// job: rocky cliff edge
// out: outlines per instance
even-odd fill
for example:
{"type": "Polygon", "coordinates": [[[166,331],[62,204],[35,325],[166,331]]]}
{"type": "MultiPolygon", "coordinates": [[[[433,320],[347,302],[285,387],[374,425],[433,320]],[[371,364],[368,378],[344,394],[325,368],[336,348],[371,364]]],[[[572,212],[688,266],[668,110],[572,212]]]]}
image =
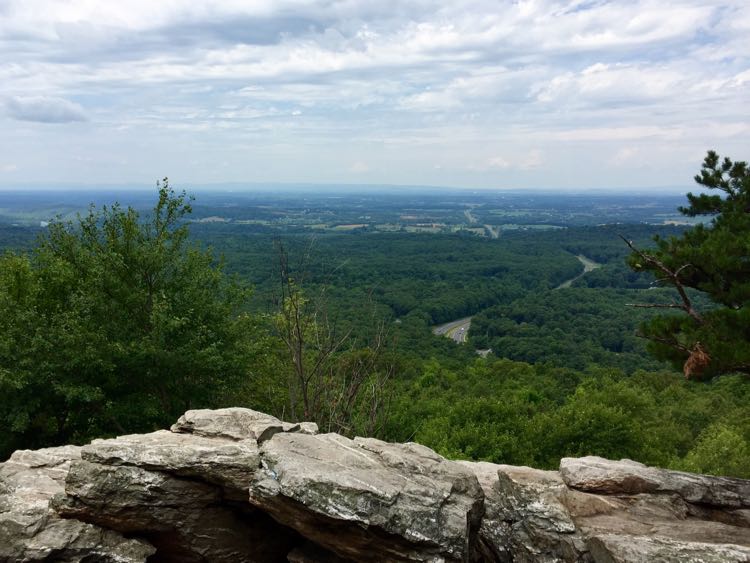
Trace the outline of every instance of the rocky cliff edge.
{"type": "Polygon", "coordinates": [[[16,452],[0,468],[0,562],[276,562],[311,563],[356,561],[505,562],[750,562],[750,480],[704,476],[654,468],[628,460],[612,461],[594,457],[562,459],[559,472],[484,463],[449,461],[417,443],[393,444],[367,438],[349,439],[336,434],[320,434],[313,423],[290,424],[250,409],[190,410],[169,430],[96,441],[82,447],[69,446],[16,452]]]}

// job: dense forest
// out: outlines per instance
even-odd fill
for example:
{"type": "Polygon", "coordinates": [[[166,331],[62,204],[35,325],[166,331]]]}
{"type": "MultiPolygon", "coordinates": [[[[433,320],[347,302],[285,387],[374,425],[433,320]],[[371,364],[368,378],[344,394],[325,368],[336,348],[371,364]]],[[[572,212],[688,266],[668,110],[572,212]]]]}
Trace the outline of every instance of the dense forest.
{"type": "MultiPolygon", "coordinates": [[[[344,218],[320,229],[326,206],[300,205],[296,212],[311,222],[288,227],[268,222],[281,216],[271,205],[231,206],[232,221],[205,220],[226,207],[203,208],[163,183],[153,210],[115,205],[63,217],[44,226],[0,224],[0,244],[6,250],[0,268],[0,415],[8,430],[0,440],[0,458],[15,450],[163,427],[188,408],[242,405],[290,419],[314,419],[326,430],[421,442],[447,456],[550,468],[563,456],[594,454],[695,471],[750,477],[750,387],[743,365],[747,351],[745,293],[715,286],[716,273],[682,275],[687,245],[713,245],[723,226],[658,225],[642,222],[597,225],[598,217],[577,199],[552,221],[556,228],[517,228],[521,214],[531,224],[551,215],[546,208],[513,207],[513,227],[503,230],[493,203],[441,199],[430,210],[381,206],[382,222],[425,215],[454,227],[429,231],[338,226],[363,216],[359,199],[350,207],[338,199],[333,212],[344,218]],[[738,334],[740,351],[722,355],[720,368],[704,347],[721,351],[709,329],[722,330],[723,322],[738,334]],[[434,325],[471,316],[467,344],[432,334],[434,325]],[[683,324],[691,309],[714,321],[683,324]],[[697,366],[688,380],[679,371],[686,360],[697,366]],[[586,273],[579,255],[597,266],[586,273]],[[669,282],[655,284],[655,268],[669,282]]],[[[727,209],[717,209],[717,201],[692,200],[686,215],[720,214],[746,246],[749,231],[727,209]]],[[[746,265],[741,260],[733,271],[741,288],[746,265]]],[[[735,267],[725,261],[714,269],[735,267]]]]}

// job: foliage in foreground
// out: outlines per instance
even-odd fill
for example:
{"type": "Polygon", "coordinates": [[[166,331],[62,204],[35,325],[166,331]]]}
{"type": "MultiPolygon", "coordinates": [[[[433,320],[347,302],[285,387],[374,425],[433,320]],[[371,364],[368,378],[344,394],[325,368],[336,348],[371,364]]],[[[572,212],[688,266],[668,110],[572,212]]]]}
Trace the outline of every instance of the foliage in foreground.
{"type": "Polygon", "coordinates": [[[374,435],[380,433],[387,414],[394,363],[388,360],[389,340],[384,324],[373,317],[370,323],[372,335],[365,347],[358,347],[351,328],[341,330],[330,316],[325,288],[320,292],[306,294],[302,287],[307,275],[305,265],[310,256],[303,256],[301,271],[295,271],[290,267],[288,252],[279,241],[276,247],[279,264],[279,292],[276,297],[276,313],[270,317],[270,333],[277,342],[276,350],[281,350],[275,384],[282,389],[275,402],[270,401],[271,410],[285,420],[314,420],[323,432],[335,432],[347,435],[374,435]]]}
{"type": "Polygon", "coordinates": [[[191,210],[184,194],[176,194],[164,180],[151,216],[144,221],[136,211],[115,206],[94,210],[72,222],[54,222],[31,255],[8,253],[0,261],[0,415],[5,431],[0,439],[0,456],[20,447],[29,448],[88,439],[97,436],[165,427],[188,408],[213,407],[231,402],[231,394],[244,382],[249,361],[257,354],[253,319],[240,312],[249,295],[246,289],[223,273],[211,254],[188,242],[183,218],[191,210]]]}
{"type": "Polygon", "coordinates": [[[542,364],[536,366],[507,360],[476,360],[471,366],[452,368],[436,360],[424,362],[410,381],[401,383],[388,432],[388,438],[397,441],[413,440],[433,448],[447,457],[556,469],[562,456],[597,455],[613,459],[628,458],[654,465],[699,472],[750,478],[750,419],[746,416],[750,390],[741,376],[728,376],[709,385],[685,381],[675,372],[637,372],[630,377],[614,369],[593,367],[584,372],[542,364]]]}

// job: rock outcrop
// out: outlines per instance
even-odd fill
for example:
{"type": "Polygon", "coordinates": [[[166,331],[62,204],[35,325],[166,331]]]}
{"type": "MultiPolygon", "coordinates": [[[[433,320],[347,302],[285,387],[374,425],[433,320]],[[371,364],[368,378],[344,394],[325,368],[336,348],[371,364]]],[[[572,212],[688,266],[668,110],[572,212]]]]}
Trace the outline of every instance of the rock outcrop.
{"type": "Polygon", "coordinates": [[[460,462],[476,474],[485,492],[485,513],[480,530],[481,548],[484,552],[484,559],[492,561],[589,561],[588,552],[584,539],[576,527],[564,503],[564,496],[567,490],[558,472],[480,462],[460,462]]]}
{"type": "Polygon", "coordinates": [[[139,539],[128,539],[115,531],[75,520],[61,518],[57,512],[51,509],[50,502],[55,496],[64,492],[64,485],[72,462],[80,460],[80,447],[64,446],[33,451],[16,451],[6,463],[0,464],[0,561],[97,561],[109,563],[140,563],[157,550],[147,542],[139,539]]]}
{"type": "Polygon", "coordinates": [[[445,460],[426,447],[415,444],[390,444],[374,439],[348,439],[336,434],[314,435],[284,434],[264,443],[261,448],[262,466],[250,485],[250,503],[273,516],[276,520],[297,530],[308,539],[344,557],[357,561],[466,561],[470,559],[483,513],[483,494],[475,476],[458,463],[445,460]]]}
{"type": "Polygon", "coordinates": [[[629,460],[611,461],[593,457],[561,460],[560,471],[446,460],[425,446],[317,433],[315,424],[292,424],[252,410],[235,408],[212,411],[187,411],[170,430],[97,441],[79,448],[71,446],[18,452],[0,466],[0,561],[118,562],[165,561],[185,562],[228,561],[313,563],[358,561],[503,562],[553,562],[750,561],[750,481],[697,475],[647,467],[629,460]]]}
{"type": "Polygon", "coordinates": [[[746,480],[698,475],[649,467],[630,460],[612,461],[592,456],[578,459],[566,458],[561,460],[560,473],[569,490],[566,501],[567,508],[577,527],[587,539],[589,550],[596,561],[651,561],[750,562],[750,481],[746,480]]]}

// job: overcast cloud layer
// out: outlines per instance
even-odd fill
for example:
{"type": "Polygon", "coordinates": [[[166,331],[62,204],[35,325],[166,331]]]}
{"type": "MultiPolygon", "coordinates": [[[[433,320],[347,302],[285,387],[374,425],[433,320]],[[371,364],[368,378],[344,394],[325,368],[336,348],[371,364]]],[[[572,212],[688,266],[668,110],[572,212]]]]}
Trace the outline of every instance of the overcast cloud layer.
{"type": "Polygon", "coordinates": [[[0,0],[0,186],[21,182],[150,183],[167,174],[182,185],[216,182],[289,182],[417,184],[509,188],[603,188],[689,185],[707,148],[738,159],[750,159],[750,3],[746,0],[501,1],[365,0],[227,0],[219,3],[188,0],[139,0],[95,2],[88,0],[0,0]]]}

